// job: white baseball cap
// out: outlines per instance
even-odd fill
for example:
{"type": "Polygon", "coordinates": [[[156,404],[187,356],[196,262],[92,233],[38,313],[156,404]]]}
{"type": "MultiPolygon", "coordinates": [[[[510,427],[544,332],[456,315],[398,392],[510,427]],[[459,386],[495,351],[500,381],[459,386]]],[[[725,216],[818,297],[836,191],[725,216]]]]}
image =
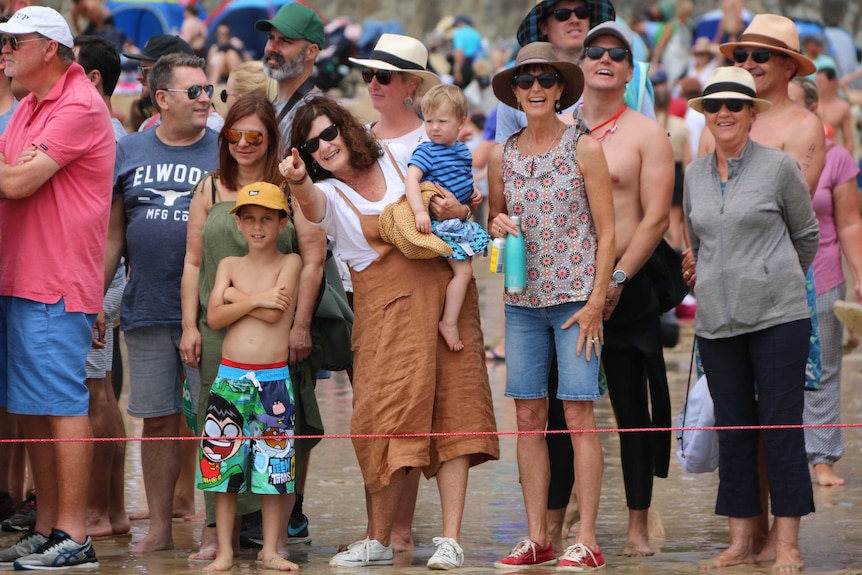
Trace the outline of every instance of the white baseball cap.
{"type": "Polygon", "coordinates": [[[68,24],[64,17],[54,9],[42,6],[30,6],[18,10],[9,21],[0,24],[0,34],[19,34],[38,33],[71,49],[74,45],[73,37],[68,24]]]}

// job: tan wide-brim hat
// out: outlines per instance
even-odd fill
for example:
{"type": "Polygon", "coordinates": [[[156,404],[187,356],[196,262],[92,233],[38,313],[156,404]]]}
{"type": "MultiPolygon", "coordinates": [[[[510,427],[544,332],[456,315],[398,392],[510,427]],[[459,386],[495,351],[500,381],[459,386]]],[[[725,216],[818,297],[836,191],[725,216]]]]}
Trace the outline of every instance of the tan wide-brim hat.
{"type": "Polygon", "coordinates": [[[352,63],[374,69],[408,73],[419,77],[422,81],[414,97],[419,98],[433,86],[441,83],[441,79],[435,74],[427,70],[428,58],[428,50],[420,41],[408,36],[385,33],[380,36],[369,58],[365,59],[355,58],[348,58],[352,63]]]}
{"type": "Polygon", "coordinates": [[[725,43],[720,46],[721,53],[729,59],[733,60],[733,50],[738,47],[763,48],[783,53],[797,61],[799,66],[795,76],[807,76],[815,72],[816,68],[813,62],[801,53],[798,30],[794,22],[786,17],[774,14],[757,14],[741,35],[738,41],[725,43]]]}
{"type": "Polygon", "coordinates": [[[754,78],[751,73],[743,68],[732,66],[723,66],[715,69],[708,78],[703,91],[703,96],[689,100],[689,106],[696,111],[703,113],[703,101],[711,99],[721,100],[728,99],[737,99],[751,101],[758,111],[764,111],[770,108],[771,104],[768,100],[757,98],[754,78]]]}
{"type": "Polygon", "coordinates": [[[492,80],[493,92],[499,101],[513,108],[517,108],[518,104],[512,85],[514,77],[521,72],[524,67],[536,64],[549,66],[555,69],[562,79],[563,85],[563,91],[560,98],[560,107],[564,109],[574,105],[582,95],[584,84],[584,77],[580,68],[573,63],[559,60],[552,44],[545,42],[534,42],[521,48],[517,55],[514,66],[495,74],[492,80]]]}

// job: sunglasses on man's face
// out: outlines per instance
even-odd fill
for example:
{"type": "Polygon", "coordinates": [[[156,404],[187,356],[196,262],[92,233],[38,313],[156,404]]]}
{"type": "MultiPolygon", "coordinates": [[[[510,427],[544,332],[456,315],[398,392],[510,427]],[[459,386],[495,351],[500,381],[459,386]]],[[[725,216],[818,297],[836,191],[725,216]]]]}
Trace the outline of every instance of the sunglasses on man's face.
{"type": "Polygon", "coordinates": [[[388,85],[391,81],[393,72],[389,70],[373,70],[369,68],[364,68],[361,73],[363,81],[367,84],[370,84],[372,80],[376,77],[379,84],[382,85],[388,85]]]}
{"type": "Polygon", "coordinates": [[[741,112],[747,103],[747,100],[741,99],[703,99],[703,108],[706,113],[715,114],[719,112],[723,105],[729,112],[736,113],[741,112]]]}
{"type": "Polygon", "coordinates": [[[573,13],[578,19],[589,19],[592,13],[590,8],[586,6],[580,6],[575,8],[562,8],[553,10],[552,15],[559,22],[567,22],[573,13]]]}
{"type": "Polygon", "coordinates": [[[229,144],[234,145],[239,144],[243,137],[247,143],[252,146],[258,146],[262,144],[264,139],[264,135],[262,132],[255,130],[246,130],[226,129],[222,132],[229,144]]]}
{"type": "Polygon", "coordinates": [[[339,132],[338,128],[336,124],[332,124],[326,128],[316,137],[310,139],[299,146],[299,149],[309,154],[313,154],[319,149],[320,141],[323,140],[327,142],[331,142],[338,136],[339,132]]]}
{"type": "Polygon", "coordinates": [[[559,74],[555,73],[547,72],[538,75],[534,75],[525,73],[517,75],[513,77],[512,84],[524,90],[531,89],[537,80],[542,88],[548,89],[552,88],[559,80],[559,74]]]}
{"type": "Polygon", "coordinates": [[[212,84],[202,85],[195,84],[190,86],[186,89],[163,89],[168,92],[186,93],[190,100],[196,100],[204,93],[206,93],[207,97],[211,98],[214,92],[214,87],[212,84]]]}
{"type": "Polygon", "coordinates": [[[584,49],[584,55],[592,60],[600,60],[606,51],[613,62],[620,62],[627,58],[629,54],[628,49],[617,47],[608,48],[597,46],[591,46],[584,49]]]}
{"type": "Polygon", "coordinates": [[[12,51],[18,51],[19,44],[29,42],[38,41],[43,39],[41,38],[36,38],[24,40],[20,40],[14,36],[8,35],[0,35],[0,48],[5,47],[8,43],[12,51]]]}
{"type": "Polygon", "coordinates": [[[756,49],[750,50],[740,47],[733,50],[732,55],[734,62],[741,64],[747,61],[750,55],[753,61],[758,64],[762,64],[769,61],[773,53],[766,49],[756,49]]]}

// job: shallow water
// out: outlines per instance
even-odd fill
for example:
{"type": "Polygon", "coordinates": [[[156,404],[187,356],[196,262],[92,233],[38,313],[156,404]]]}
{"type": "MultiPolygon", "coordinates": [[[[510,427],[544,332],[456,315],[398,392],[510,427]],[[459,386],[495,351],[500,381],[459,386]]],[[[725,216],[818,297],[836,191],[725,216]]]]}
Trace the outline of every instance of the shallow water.
{"type": "MultiPolygon", "coordinates": [[[[718,474],[694,475],[683,473],[673,457],[669,479],[655,481],[654,507],[663,519],[667,539],[656,543],[661,550],[651,558],[616,557],[625,542],[626,513],[616,434],[607,433],[600,435],[606,461],[597,536],[607,560],[606,573],[671,574],[697,572],[697,562],[715,556],[727,543],[727,520],[712,514],[718,474]]],[[[362,480],[349,439],[326,439],[314,450],[303,508],[310,519],[312,544],[291,547],[292,559],[307,573],[428,573],[424,565],[435,549],[430,541],[439,534],[441,520],[435,482],[422,480],[414,525],[416,551],[396,554],[394,567],[332,570],[327,564],[339,545],[356,540],[366,525],[362,480]]],[[[848,485],[830,488],[815,486],[816,513],[802,520],[801,545],[809,574],[862,575],[862,429],[845,428],[846,455],[835,468],[848,485]]],[[[493,562],[506,554],[527,531],[517,472],[514,436],[502,436],[500,461],[487,463],[471,470],[462,536],[466,559],[462,574],[494,573],[493,562]]],[[[174,521],[175,550],[136,558],[127,553],[132,540],[140,539],[147,530],[147,521],[133,521],[131,536],[100,538],[95,543],[102,573],[196,573],[204,564],[188,564],[186,557],[196,544],[202,524],[174,521]]],[[[343,372],[318,383],[318,398],[328,434],[348,433],[352,392],[343,372]]],[[[487,259],[478,259],[474,267],[479,283],[487,345],[499,341],[502,310],[500,299],[501,279],[487,272],[487,259]]],[[[841,415],[845,424],[862,422],[862,348],[845,356],[841,415]]],[[[679,345],[666,353],[674,412],[683,403],[691,346],[691,324],[683,324],[683,336],[679,345]]],[[[504,398],[505,363],[488,363],[499,431],[516,430],[513,401],[504,398]]],[[[140,471],[139,443],[130,443],[127,460],[127,505],[130,513],[146,508],[140,471]]],[[[610,429],[615,425],[607,397],[595,404],[599,428],[610,429]]],[[[245,550],[237,558],[233,572],[254,572],[255,551],[245,550]]],[[[769,573],[769,564],[728,568],[721,572],[736,574],[769,573]]],[[[140,435],[140,421],[127,418],[130,435],[140,435]]],[[[12,544],[16,537],[3,534],[0,544],[12,544]]],[[[537,574],[553,574],[553,568],[529,570],[537,574]]]]}

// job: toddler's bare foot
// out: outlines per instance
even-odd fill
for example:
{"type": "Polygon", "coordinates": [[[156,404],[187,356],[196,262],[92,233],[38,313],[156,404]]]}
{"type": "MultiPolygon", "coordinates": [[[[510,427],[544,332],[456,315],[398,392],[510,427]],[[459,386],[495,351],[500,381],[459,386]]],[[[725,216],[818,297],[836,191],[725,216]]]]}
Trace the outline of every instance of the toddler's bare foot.
{"type": "Polygon", "coordinates": [[[457,325],[445,325],[442,321],[438,323],[438,329],[452,351],[461,351],[464,347],[462,343],[457,325]]]}
{"type": "Polygon", "coordinates": [[[833,466],[826,463],[822,463],[820,464],[815,464],[814,467],[815,484],[823,486],[841,486],[845,484],[845,480],[835,474],[833,466]]]}

